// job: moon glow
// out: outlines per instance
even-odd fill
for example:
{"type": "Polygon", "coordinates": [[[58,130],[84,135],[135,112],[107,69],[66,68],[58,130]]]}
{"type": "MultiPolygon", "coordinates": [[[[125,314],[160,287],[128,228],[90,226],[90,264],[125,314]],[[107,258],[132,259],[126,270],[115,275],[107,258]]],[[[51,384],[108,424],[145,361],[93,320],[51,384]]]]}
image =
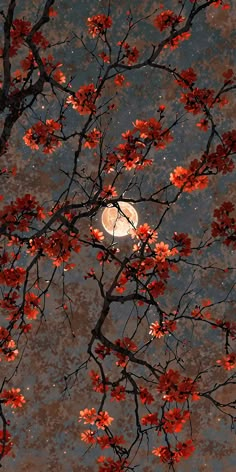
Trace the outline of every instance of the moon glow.
{"type": "Polygon", "coordinates": [[[137,228],[138,219],[138,215],[136,211],[132,205],[128,203],[124,202],[118,202],[121,211],[112,205],[108,206],[102,213],[102,224],[105,230],[110,234],[117,237],[127,236],[131,229],[137,228]]]}

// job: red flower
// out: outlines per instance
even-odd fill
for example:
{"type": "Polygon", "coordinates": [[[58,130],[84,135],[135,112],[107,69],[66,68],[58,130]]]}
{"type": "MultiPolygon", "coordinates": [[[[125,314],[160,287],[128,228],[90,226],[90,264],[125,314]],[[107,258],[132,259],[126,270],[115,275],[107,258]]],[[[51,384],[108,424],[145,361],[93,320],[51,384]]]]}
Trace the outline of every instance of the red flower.
{"type": "Polygon", "coordinates": [[[94,408],[90,409],[86,408],[85,409],[80,411],[79,422],[82,420],[83,420],[84,424],[94,424],[97,418],[97,416],[96,409],[94,408]]]}
{"type": "Polygon", "coordinates": [[[11,436],[8,430],[0,430],[0,453],[2,457],[9,454],[12,448],[13,444],[13,442],[11,442],[11,436]]]}
{"type": "Polygon", "coordinates": [[[193,172],[189,169],[184,168],[178,165],[170,175],[170,180],[172,184],[181,189],[183,185],[183,191],[186,192],[191,192],[195,190],[198,190],[203,189],[207,187],[209,181],[207,176],[203,175],[198,176],[193,172]]]}
{"type": "Polygon", "coordinates": [[[169,448],[165,446],[160,446],[162,447],[154,448],[152,451],[153,454],[159,457],[160,457],[161,462],[166,463],[173,464],[174,462],[174,454],[169,448]]]}
{"type": "Polygon", "coordinates": [[[195,381],[191,379],[186,377],[182,377],[178,371],[174,371],[173,369],[169,369],[166,373],[160,376],[159,380],[159,384],[157,390],[160,392],[164,393],[163,399],[170,402],[174,401],[178,402],[183,403],[191,396],[193,400],[198,400],[199,397],[196,391],[196,386],[195,381]]]}
{"type": "Polygon", "coordinates": [[[190,411],[186,410],[182,412],[180,408],[175,408],[172,410],[170,410],[164,414],[164,424],[163,426],[166,432],[171,433],[177,432],[175,433],[177,433],[181,431],[185,422],[190,418],[190,411]]]}
{"type": "Polygon", "coordinates": [[[155,298],[159,296],[164,294],[166,288],[165,284],[161,281],[151,281],[147,286],[148,289],[153,297],[155,298]]]}
{"type": "Polygon", "coordinates": [[[16,268],[7,269],[3,269],[0,273],[0,284],[6,285],[12,287],[17,287],[23,284],[25,280],[26,272],[26,270],[20,267],[14,267],[16,268]]]}
{"type": "Polygon", "coordinates": [[[222,74],[225,79],[226,80],[223,82],[227,83],[231,83],[232,85],[233,81],[233,80],[230,79],[235,79],[234,74],[234,73],[233,69],[229,69],[222,74]]]}
{"type": "Polygon", "coordinates": [[[106,63],[110,63],[110,59],[108,55],[104,52],[100,53],[97,55],[102,58],[102,60],[106,63]]]}
{"type": "Polygon", "coordinates": [[[105,34],[106,30],[112,26],[112,20],[110,16],[107,16],[103,14],[99,14],[87,19],[87,23],[89,34],[94,38],[99,35],[101,34],[105,34]]]}
{"type": "Polygon", "coordinates": [[[94,444],[96,443],[95,432],[89,429],[87,430],[86,430],[82,433],[81,434],[81,440],[88,444],[94,444]]]}
{"type": "Polygon", "coordinates": [[[84,145],[85,148],[87,148],[91,149],[96,148],[99,143],[100,139],[100,138],[102,135],[102,133],[98,130],[95,127],[92,131],[86,135],[86,141],[84,145]]]}
{"type": "Polygon", "coordinates": [[[141,418],[141,424],[145,426],[150,425],[148,424],[153,425],[158,425],[158,418],[157,413],[152,413],[154,414],[148,414],[141,418]]]}
{"type": "Polygon", "coordinates": [[[137,48],[136,47],[132,47],[126,42],[122,43],[118,42],[118,45],[121,46],[124,50],[125,57],[126,57],[128,61],[128,65],[131,65],[137,61],[139,57],[139,52],[137,48]]]}
{"type": "Polygon", "coordinates": [[[179,45],[181,41],[187,40],[191,37],[191,33],[189,32],[185,32],[180,34],[174,38],[173,38],[166,44],[165,44],[164,48],[166,48],[170,47],[171,50],[175,50],[179,45]]]}
{"type": "Polygon", "coordinates": [[[117,197],[118,193],[117,195],[116,189],[115,187],[110,185],[105,185],[107,186],[104,186],[102,191],[100,195],[102,199],[103,198],[106,198],[117,197]]]}
{"type": "Polygon", "coordinates": [[[152,394],[149,392],[147,388],[141,387],[139,389],[140,393],[140,397],[141,403],[145,404],[149,404],[148,405],[154,402],[154,398],[152,394]]]}
{"type": "Polygon", "coordinates": [[[222,366],[225,370],[230,370],[235,368],[236,366],[236,353],[232,353],[227,355],[221,359],[216,361],[217,363],[218,364],[222,366]]]}
{"type": "Polygon", "coordinates": [[[124,75],[120,74],[117,74],[114,80],[115,85],[120,86],[122,86],[125,80],[125,79],[124,75]]]}
{"type": "Polygon", "coordinates": [[[97,472],[124,472],[126,469],[127,471],[128,463],[125,459],[118,460],[116,461],[109,457],[100,456],[97,460],[97,461],[99,464],[99,471],[97,472]]]}
{"type": "Polygon", "coordinates": [[[53,7],[50,7],[49,10],[49,14],[48,12],[49,16],[50,17],[56,17],[58,13],[57,12],[53,7]]]}
{"type": "Polygon", "coordinates": [[[182,87],[183,88],[188,88],[194,85],[195,81],[197,80],[197,76],[193,69],[191,68],[187,68],[189,69],[183,70],[181,71],[180,75],[181,77],[176,79],[176,83],[182,87]]]}
{"type": "Polygon", "coordinates": [[[99,231],[101,230],[96,229],[91,226],[90,228],[90,232],[93,240],[99,242],[103,240],[104,238],[103,232],[99,231]]]}
{"type": "Polygon", "coordinates": [[[115,387],[111,390],[111,401],[122,401],[126,399],[125,388],[126,387],[122,386],[119,385],[115,387]]]}
{"type": "Polygon", "coordinates": [[[19,388],[15,389],[13,388],[10,390],[5,390],[0,394],[0,398],[3,399],[6,406],[10,405],[13,408],[22,407],[25,402],[24,396],[18,392],[20,392],[20,390],[19,388]]]}
{"type": "Polygon", "coordinates": [[[81,88],[76,92],[74,96],[69,96],[66,101],[66,103],[71,104],[72,104],[73,109],[75,109],[79,114],[84,115],[90,114],[96,112],[96,107],[95,102],[97,98],[97,88],[96,90],[94,84],[90,84],[79,87],[81,88]]]}
{"type": "Polygon", "coordinates": [[[150,244],[154,242],[157,238],[158,237],[158,233],[151,228],[147,223],[143,223],[145,224],[139,226],[139,227],[134,230],[132,229],[130,232],[132,238],[134,238],[135,237],[144,242],[144,241],[150,244]]]}
{"type": "Polygon", "coordinates": [[[193,447],[193,442],[192,440],[188,440],[186,441],[177,443],[175,454],[175,461],[178,462],[181,458],[185,458],[186,459],[191,456],[195,449],[194,445],[193,447]]]}
{"type": "Polygon", "coordinates": [[[96,348],[95,349],[95,353],[98,354],[98,357],[103,360],[107,355],[110,355],[111,349],[107,347],[99,343],[98,343],[96,348]]]}
{"type": "Polygon", "coordinates": [[[179,15],[179,16],[175,14],[172,10],[168,10],[164,11],[155,17],[154,22],[154,26],[160,30],[161,32],[170,27],[175,26],[184,21],[185,19],[183,16],[179,15]]]}
{"type": "Polygon", "coordinates": [[[182,256],[188,256],[192,253],[191,246],[191,239],[189,238],[187,233],[179,233],[175,232],[173,238],[173,239],[177,244],[178,248],[180,246],[182,246],[182,249],[179,250],[179,255],[182,256]]]}
{"type": "Polygon", "coordinates": [[[200,128],[203,131],[207,131],[209,127],[208,124],[208,120],[206,119],[201,119],[199,123],[196,124],[196,126],[200,128]]]}
{"type": "Polygon", "coordinates": [[[231,243],[234,249],[236,246],[236,222],[234,217],[230,216],[230,213],[234,211],[234,205],[230,202],[224,202],[219,208],[214,210],[214,216],[217,221],[212,222],[211,226],[212,228],[211,232],[213,237],[219,236],[223,238],[223,244],[229,246],[231,243]]]}
{"type": "Polygon", "coordinates": [[[184,108],[189,112],[194,114],[198,114],[202,112],[203,111],[205,106],[208,106],[210,109],[213,105],[214,95],[214,90],[210,89],[205,89],[207,88],[201,89],[196,87],[193,91],[183,94],[181,94],[180,102],[181,102],[185,104],[184,108]]]}
{"type": "Polygon", "coordinates": [[[107,411],[101,411],[98,415],[96,420],[96,424],[99,429],[104,429],[110,425],[114,419],[110,416],[109,415],[107,411]]]}
{"type": "Polygon", "coordinates": [[[93,370],[92,369],[89,373],[89,375],[92,381],[93,386],[93,390],[94,390],[97,392],[103,393],[107,391],[109,388],[107,384],[106,386],[106,383],[108,380],[107,376],[105,379],[105,384],[102,378],[93,370]]]}
{"type": "Polygon", "coordinates": [[[154,448],[152,452],[155,455],[159,456],[161,461],[165,464],[165,462],[172,465],[177,462],[178,462],[183,458],[187,459],[187,458],[191,456],[195,449],[195,448],[192,443],[192,440],[187,440],[187,441],[183,443],[179,442],[177,445],[175,450],[171,450],[171,447],[163,446],[162,446],[158,448],[154,448]]]}
{"type": "Polygon", "coordinates": [[[43,147],[43,151],[45,154],[49,154],[53,153],[56,149],[62,145],[61,141],[54,135],[55,131],[61,130],[61,124],[56,122],[52,119],[48,120],[47,119],[45,124],[39,121],[28,130],[25,134],[23,138],[24,141],[27,146],[31,147],[31,149],[38,150],[40,145],[44,146],[43,147]]]}
{"type": "Polygon", "coordinates": [[[166,333],[167,334],[176,330],[177,326],[176,322],[173,320],[169,320],[171,321],[165,320],[167,321],[163,321],[162,326],[156,321],[150,325],[150,329],[149,334],[154,337],[159,338],[163,337],[166,333]]]}

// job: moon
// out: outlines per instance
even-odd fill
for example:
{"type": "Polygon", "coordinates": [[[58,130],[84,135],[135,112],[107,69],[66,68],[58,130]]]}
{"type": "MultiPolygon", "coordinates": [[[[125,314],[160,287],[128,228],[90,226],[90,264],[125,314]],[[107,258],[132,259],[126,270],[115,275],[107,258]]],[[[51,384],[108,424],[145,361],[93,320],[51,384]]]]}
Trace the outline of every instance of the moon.
{"type": "Polygon", "coordinates": [[[122,213],[115,207],[111,204],[103,211],[102,216],[102,224],[105,230],[110,234],[114,236],[119,237],[127,236],[130,232],[130,230],[136,228],[138,223],[138,216],[137,212],[131,204],[124,202],[118,202],[119,206],[122,211],[122,213]]]}

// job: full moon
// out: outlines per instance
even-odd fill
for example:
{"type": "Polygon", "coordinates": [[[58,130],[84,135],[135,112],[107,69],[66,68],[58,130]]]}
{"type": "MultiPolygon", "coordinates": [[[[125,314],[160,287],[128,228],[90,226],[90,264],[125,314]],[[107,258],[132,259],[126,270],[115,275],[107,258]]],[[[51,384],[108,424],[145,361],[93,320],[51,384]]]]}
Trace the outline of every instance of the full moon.
{"type": "Polygon", "coordinates": [[[110,234],[117,237],[127,236],[130,232],[130,230],[137,227],[138,219],[138,215],[136,211],[132,205],[128,203],[124,202],[118,202],[121,211],[112,205],[108,206],[102,213],[102,224],[105,230],[110,234]]]}

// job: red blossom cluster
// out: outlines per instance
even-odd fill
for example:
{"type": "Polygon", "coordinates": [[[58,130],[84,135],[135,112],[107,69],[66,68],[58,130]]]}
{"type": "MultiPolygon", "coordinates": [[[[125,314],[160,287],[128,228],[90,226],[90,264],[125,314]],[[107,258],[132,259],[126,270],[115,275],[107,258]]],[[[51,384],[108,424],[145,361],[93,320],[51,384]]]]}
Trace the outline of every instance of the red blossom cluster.
{"type": "Polygon", "coordinates": [[[179,24],[185,20],[185,19],[186,18],[181,15],[177,15],[171,10],[166,10],[161,13],[155,17],[154,22],[153,21],[154,26],[162,32],[166,29],[175,27],[179,24]]]}
{"type": "Polygon", "coordinates": [[[151,425],[151,426],[159,424],[158,415],[157,413],[149,413],[141,418],[141,424],[144,426],[151,425]]]}
{"type": "Polygon", "coordinates": [[[99,468],[98,472],[124,472],[126,469],[127,471],[128,463],[125,459],[119,460],[115,460],[110,457],[101,456],[97,459],[98,465],[99,463],[99,468]]]}
{"type": "Polygon", "coordinates": [[[100,447],[101,449],[105,449],[116,446],[120,446],[125,444],[125,441],[123,435],[117,436],[119,435],[116,435],[112,437],[106,436],[108,435],[104,435],[102,436],[98,436],[97,439],[97,443],[100,447]]]}
{"type": "Polygon", "coordinates": [[[233,69],[228,69],[221,75],[223,76],[225,80],[224,79],[224,84],[233,84],[236,79],[236,75],[235,77],[233,69]]]}
{"type": "Polygon", "coordinates": [[[100,194],[100,197],[108,199],[108,198],[117,197],[117,195],[118,195],[115,187],[111,185],[105,185],[103,188],[103,189],[100,194]]]}
{"type": "MultiPolygon", "coordinates": [[[[4,295],[0,300],[0,308],[5,311],[3,312],[7,315],[7,319],[12,320],[17,319],[18,313],[18,308],[16,303],[19,298],[19,294],[15,290],[4,294],[4,295]]],[[[1,336],[4,332],[7,337],[9,333],[6,329],[1,334],[1,336]]]]}
{"type": "Polygon", "coordinates": [[[209,108],[213,105],[214,97],[214,90],[212,89],[205,89],[207,88],[201,89],[197,87],[191,91],[186,93],[182,93],[181,95],[180,102],[185,104],[184,108],[189,112],[195,114],[193,115],[198,114],[202,112],[203,111],[205,106],[208,106],[209,108]]]}
{"type": "Polygon", "coordinates": [[[155,254],[155,258],[158,263],[163,263],[169,257],[178,254],[178,250],[176,248],[170,249],[168,244],[163,243],[165,242],[161,242],[156,244],[154,250],[155,254]]]}
{"type": "Polygon", "coordinates": [[[100,59],[102,59],[104,63],[110,63],[110,58],[104,51],[98,54],[98,56],[102,58],[100,59]]]}
{"type": "Polygon", "coordinates": [[[221,108],[222,107],[227,104],[228,104],[228,100],[223,96],[219,96],[216,100],[214,96],[216,92],[212,89],[207,89],[205,88],[201,89],[197,87],[191,91],[186,93],[181,93],[180,103],[184,103],[184,107],[186,110],[194,115],[196,115],[204,111],[205,107],[212,108],[215,104],[219,104],[221,108]]]}
{"type": "MultiPolygon", "coordinates": [[[[17,197],[15,201],[13,201],[9,204],[4,206],[0,212],[0,221],[6,228],[11,233],[17,229],[23,232],[28,232],[30,229],[30,225],[34,219],[41,221],[45,217],[43,207],[41,207],[35,197],[29,194],[27,194],[22,197],[17,197]]],[[[8,257],[6,252],[4,257],[8,257]]],[[[6,259],[5,263],[8,261],[6,259]]]]}
{"type": "MultiPolygon", "coordinates": [[[[30,240],[30,244],[29,249],[27,252],[33,255],[39,252],[46,255],[53,261],[53,265],[58,266],[65,262],[68,262],[71,256],[71,252],[80,253],[81,246],[78,240],[78,235],[72,232],[68,234],[61,229],[51,234],[49,237],[41,236],[30,240]]],[[[69,269],[74,267],[74,264],[66,264],[65,269],[69,270],[69,269]]]]}
{"type": "Polygon", "coordinates": [[[182,189],[183,192],[192,192],[192,191],[205,189],[208,186],[209,180],[207,175],[200,175],[204,170],[205,166],[200,163],[196,158],[190,164],[189,168],[185,168],[181,166],[177,166],[174,170],[170,175],[170,179],[171,183],[177,187],[182,189]]]}
{"type": "MultiPolygon", "coordinates": [[[[56,81],[61,84],[63,84],[66,82],[66,78],[63,72],[59,68],[64,64],[60,62],[54,62],[54,57],[50,54],[46,57],[41,58],[46,74],[50,76],[56,81]]],[[[23,72],[17,70],[13,74],[18,81],[23,79],[27,76],[27,72],[32,69],[32,70],[37,69],[38,65],[31,50],[26,57],[20,61],[23,72]]]]}
{"type": "Polygon", "coordinates": [[[23,395],[20,393],[20,389],[18,388],[13,388],[9,390],[4,390],[0,393],[0,397],[4,402],[5,405],[14,408],[22,407],[25,402],[26,402],[23,395]]]}
{"type": "Polygon", "coordinates": [[[233,171],[235,167],[233,160],[230,156],[236,152],[236,130],[233,130],[226,133],[223,133],[221,139],[222,142],[216,146],[215,152],[208,153],[203,154],[201,161],[207,164],[208,167],[214,171],[216,170],[218,173],[222,173],[224,175],[233,171]]]}
{"type": "MultiPolygon", "coordinates": [[[[0,299],[0,307],[4,310],[7,315],[6,319],[10,320],[14,322],[17,321],[22,313],[26,315],[28,319],[36,319],[37,315],[38,315],[39,311],[38,307],[40,302],[40,298],[32,292],[27,292],[25,296],[25,301],[22,307],[17,306],[16,302],[19,297],[19,295],[15,290],[4,295],[2,299],[0,299]]],[[[31,325],[26,325],[19,324],[21,325],[17,326],[22,330],[26,332],[26,326],[27,326],[27,331],[31,329],[31,325]]],[[[16,285],[14,280],[14,287],[20,288],[20,284],[24,281],[23,276],[20,282],[18,278],[18,284],[16,285]]],[[[12,287],[13,281],[4,284],[12,287]]],[[[3,281],[0,282],[4,285],[3,281]]]]}
{"type": "MultiPolygon", "coordinates": [[[[109,348],[106,347],[99,343],[98,344],[95,349],[96,354],[98,354],[98,357],[103,360],[106,356],[111,354],[113,352],[113,353],[118,360],[115,364],[122,367],[126,366],[128,360],[128,356],[123,355],[123,354],[116,351],[113,351],[109,348]]],[[[115,342],[116,345],[131,352],[135,352],[137,350],[137,346],[130,338],[126,337],[125,337],[121,339],[117,339],[115,342]]],[[[94,371],[91,371],[90,375],[95,386],[95,384],[99,384],[101,380],[99,375],[97,373],[95,376],[94,371]]],[[[112,397],[114,396],[121,391],[124,392],[123,387],[118,386],[117,389],[113,389],[112,392],[112,397]]]]}
{"type": "Polygon", "coordinates": [[[232,244],[233,248],[236,248],[236,223],[235,218],[229,215],[235,210],[234,205],[230,202],[224,202],[220,207],[214,210],[214,217],[217,221],[212,222],[211,226],[212,228],[211,232],[213,237],[219,236],[223,238],[223,243],[227,246],[232,244]]]}
{"type": "Polygon", "coordinates": [[[38,150],[41,145],[43,148],[43,153],[48,154],[53,153],[56,149],[62,145],[62,143],[58,137],[53,134],[57,131],[61,129],[62,125],[52,119],[48,119],[45,124],[41,121],[38,122],[29,129],[25,134],[23,138],[25,144],[34,150],[38,150]]]}
{"type": "Polygon", "coordinates": [[[204,300],[204,298],[201,302],[201,306],[197,305],[195,307],[191,312],[191,316],[192,316],[195,318],[207,319],[211,319],[212,315],[211,312],[207,311],[205,311],[205,307],[206,309],[210,304],[211,306],[211,300],[204,300]]]}
{"type": "Polygon", "coordinates": [[[153,396],[146,387],[144,387],[140,386],[139,389],[140,400],[142,404],[146,404],[148,405],[152,404],[155,400],[153,396]]]}
{"type": "Polygon", "coordinates": [[[179,372],[172,369],[170,369],[160,376],[159,380],[159,384],[157,388],[158,392],[164,393],[163,398],[166,401],[171,402],[175,401],[181,403],[183,403],[190,398],[191,396],[192,400],[197,400],[200,398],[197,392],[197,386],[195,381],[187,377],[183,377],[179,372]]]}
{"type": "Polygon", "coordinates": [[[189,410],[185,410],[183,411],[182,412],[180,408],[175,408],[172,410],[170,410],[164,413],[163,423],[163,427],[165,431],[165,432],[172,433],[177,433],[181,432],[184,425],[186,421],[190,418],[190,414],[189,410]]]}
{"type": "Polygon", "coordinates": [[[119,249],[117,248],[113,248],[109,251],[110,253],[110,254],[103,251],[99,251],[97,254],[96,258],[100,263],[100,265],[103,265],[104,261],[105,262],[109,264],[113,261],[112,256],[119,252],[119,249]]]}
{"type": "MultiPolygon", "coordinates": [[[[32,27],[31,22],[21,19],[17,18],[12,22],[12,26],[10,32],[11,43],[10,46],[10,57],[17,55],[18,51],[28,37],[31,31],[32,27]]],[[[33,35],[31,39],[32,43],[41,48],[46,49],[49,45],[48,41],[43,35],[40,31],[36,31],[33,35]]]]}
{"type": "MultiPolygon", "coordinates": [[[[18,354],[19,353],[17,349],[16,350],[16,345],[15,341],[11,338],[9,331],[5,328],[0,326],[0,345],[1,343],[0,353],[4,355],[4,359],[9,362],[10,362],[14,361],[18,354]]],[[[2,360],[0,357],[0,361],[2,360]]]]}
{"type": "Polygon", "coordinates": [[[38,314],[39,314],[39,310],[38,307],[40,302],[40,298],[32,292],[28,292],[25,296],[24,313],[27,317],[29,319],[36,319],[38,314]]]}
{"type": "Polygon", "coordinates": [[[136,238],[135,237],[141,241],[146,243],[151,244],[155,242],[158,236],[158,235],[157,231],[153,230],[148,223],[144,223],[135,229],[131,229],[130,234],[132,238],[136,238]]]}
{"type": "MultiPolygon", "coordinates": [[[[175,266],[168,258],[177,254],[178,254],[178,250],[175,248],[170,249],[168,244],[161,242],[155,245],[152,256],[143,258],[141,254],[137,256],[133,262],[131,261],[126,269],[122,271],[116,286],[116,291],[122,293],[127,289],[126,285],[128,281],[132,281],[133,279],[142,281],[139,290],[141,294],[146,292],[150,294],[155,298],[164,293],[167,280],[169,276],[169,269],[175,270],[175,266]],[[155,270],[155,280],[150,281],[145,288],[143,278],[146,279],[149,275],[151,269],[155,270]],[[157,275],[161,279],[157,281],[157,275]]],[[[139,251],[140,247],[135,245],[134,250],[139,251]]],[[[153,252],[150,248],[149,253],[153,252]]],[[[141,306],[142,301],[138,302],[141,306]]],[[[155,240],[155,234],[154,236],[154,242],[155,240]]]]}
{"type": "Polygon", "coordinates": [[[99,445],[101,449],[108,449],[106,448],[122,445],[125,443],[123,436],[116,436],[109,437],[108,435],[98,436],[96,435],[97,431],[94,431],[90,429],[88,429],[81,433],[81,440],[86,443],[88,444],[99,445]]]}
{"type": "Polygon", "coordinates": [[[132,47],[126,42],[118,42],[118,47],[119,45],[122,49],[124,54],[124,57],[122,58],[126,58],[128,62],[128,65],[132,65],[132,64],[136,63],[139,57],[139,52],[137,48],[136,47],[132,47]]]}
{"type": "Polygon", "coordinates": [[[120,401],[124,401],[126,399],[125,388],[124,386],[120,385],[117,386],[111,389],[111,401],[115,401],[119,402],[120,401]]]}
{"type": "Polygon", "coordinates": [[[191,244],[191,240],[187,233],[180,233],[174,232],[174,235],[172,239],[177,243],[177,248],[181,247],[181,249],[178,249],[179,255],[182,256],[188,256],[192,253],[191,244]]]}
{"type": "Polygon", "coordinates": [[[216,319],[213,321],[217,324],[216,325],[212,325],[212,329],[216,329],[218,328],[222,329],[223,332],[226,332],[234,341],[236,338],[236,322],[232,322],[220,319],[216,319]]]}
{"type": "MultiPolygon", "coordinates": [[[[222,10],[226,10],[230,9],[230,5],[229,3],[225,3],[224,0],[214,0],[214,2],[212,4],[213,7],[216,8],[220,7],[221,5],[222,9],[222,10]]],[[[190,0],[191,4],[192,3],[196,0],[190,0]]]]}
{"type": "Polygon", "coordinates": [[[0,284],[5,285],[11,287],[19,287],[24,283],[26,274],[26,270],[24,268],[20,267],[13,267],[11,268],[6,268],[2,270],[0,270],[0,284]]]}
{"type": "Polygon", "coordinates": [[[13,442],[11,440],[11,436],[7,429],[3,430],[0,430],[0,453],[2,457],[3,457],[9,454],[10,453],[13,446],[13,442]]]}
{"type": "Polygon", "coordinates": [[[114,80],[115,85],[120,86],[122,86],[124,84],[125,78],[123,74],[117,74],[114,80]]]}
{"type": "Polygon", "coordinates": [[[236,368],[236,353],[232,353],[227,355],[221,359],[216,361],[217,363],[218,364],[222,366],[225,370],[230,370],[236,368]]]}
{"type": "Polygon", "coordinates": [[[87,21],[88,31],[90,35],[94,38],[100,34],[104,35],[105,34],[107,29],[109,29],[112,25],[112,20],[110,16],[107,16],[103,14],[98,14],[96,15],[88,18],[87,21]]]}
{"type": "Polygon", "coordinates": [[[104,240],[104,236],[103,232],[96,228],[93,228],[91,225],[90,230],[90,232],[92,240],[98,242],[102,242],[100,241],[104,240]]]}
{"type": "MultiPolygon", "coordinates": [[[[150,293],[152,296],[152,297],[156,298],[165,293],[166,287],[163,281],[159,280],[155,280],[149,283],[148,282],[147,288],[150,293]]],[[[142,291],[144,291],[143,289],[142,291]]]]}
{"type": "Polygon", "coordinates": [[[100,141],[102,134],[100,131],[95,128],[91,131],[91,132],[86,135],[86,140],[84,144],[84,147],[90,149],[96,148],[100,141]]]}
{"type": "Polygon", "coordinates": [[[125,169],[129,171],[133,169],[141,170],[148,166],[152,165],[153,159],[147,159],[144,155],[149,147],[154,146],[156,150],[161,150],[166,148],[166,145],[170,143],[173,139],[172,135],[168,129],[163,129],[160,121],[156,120],[156,118],[151,118],[148,120],[137,120],[133,123],[134,127],[132,130],[122,133],[122,138],[127,142],[118,145],[115,149],[116,152],[108,153],[106,157],[105,170],[108,172],[114,171],[114,166],[119,163],[123,163],[125,169]]]}
{"type": "Polygon", "coordinates": [[[72,104],[73,109],[75,109],[79,114],[84,115],[90,114],[96,112],[96,107],[95,103],[97,98],[98,98],[97,90],[92,82],[91,84],[85,85],[80,87],[78,91],[73,95],[75,96],[69,96],[66,101],[67,104],[72,104]]]}
{"type": "Polygon", "coordinates": [[[86,408],[85,409],[80,411],[79,422],[82,421],[86,424],[92,424],[90,425],[96,424],[97,428],[103,430],[111,424],[114,419],[114,418],[110,417],[107,411],[101,411],[97,415],[96,409],[94,408],[90,409],[86,408]]]}
{"type": "Polygon", "coordinates": [[[108,380],[107,376],[105,379],[101,378],[101,377],[98,373],[93,370],[92,369],[89,373],[89,375],[92,381],[93,389],[94,391],[102,393],[106,392],[109,388],[106,384],[105,382],[109,381],[108,380]]]}
{"type": "Polygon", "coordinates": [[[98,357],[103,360],[108,354],[109,356],[111,352],[110,348],[107,347],[99,343],[98,343],[95,349],[95,353],[98,354],[98,357]]]}
{"type": "MultiPolygon", "coordinates": [[[[115,342],[116,345],[131,352],[135,352],[137,350],[137,346],[129,337],[125,337],[121,339],[117,339],[115,342]]],[[[126,367],[127,363],[129,359],[128,356],[125,355],[118,352],[114,352],[114,355],[118,358],[118,362],[117,360],[116,365],[122,367],[126,367]]]]}
{"type": "Polygon", "coordinates": [[[160,457],[161,462],[170,464],[171,466],[172,464],[180,462],[181,459],[186,459],[191,456],[195,449],[193,445],[193,441],[192,440],[188,440],[186,441],[177,443],[176,447],[173,451],[170,447],[166,446],[163,446],[156,448],[153,449],[153,454],[159,457],[160,457]]]}
{"type": "Polygon", "coordinates": [[[197,75],[193,69],[194,68],[189,68],[185,70],[182,70],[179,75],[181,76],[179,77],[175,80],[177,84],[183,88],[188,88],[193,86],[197,79],[197,75]]]}
{"type": "Polygon", "coordinates": [[[179,47],[179,44],[183,41],[187,40],[191,37],[191,33],[189,32],[186,32],[182,33],[173,38],[170,39],[167,44],[165,44],[164,48],[166,48],[170,47],[171,50],[174,50],[179,47]]]}
{"type": "Polygon", "coordinates": [[[162,149],[162,150],[166,148],[166,145],[173,141],[173,137],[168,129],[162,129],[162,125],[160,121],[156,120],[156,118],[151,118],[148,120],[137,120],[133,123],[134,127],[132,134],[139,133],[139,138],[144,139],[146,143],[152,144],[157,150],[162,149]]]}
{"type": "Polygon", "coordinates": [[[176,330],[177,329],[177,325],[175,321],[173,320],[166,320],[160,325],[158,321],[151,323],[150,328],[149,334],[154,337],[156,338],[160,338],[164,336],[166,334],[168,334],[176,330]]]}

